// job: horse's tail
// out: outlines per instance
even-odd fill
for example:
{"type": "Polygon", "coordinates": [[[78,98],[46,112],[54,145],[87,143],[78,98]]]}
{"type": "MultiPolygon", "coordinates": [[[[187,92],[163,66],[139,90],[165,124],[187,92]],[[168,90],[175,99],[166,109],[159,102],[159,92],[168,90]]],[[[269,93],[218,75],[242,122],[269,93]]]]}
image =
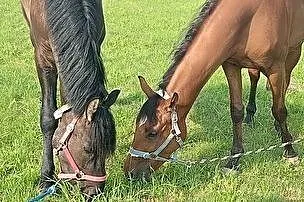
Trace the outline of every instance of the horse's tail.
{"type": "Polygon", "coordinates": [[[53,52],[56,59],[56,63],[58,67],[59,76],[62,82],[66,100],[72,105],[73,109],[76,114],[82,114],[86,103],[94,97],[102,97],[105,90],[105,74],[103,64],[100,55],[100,43],[101,45],[105,33],[101,1],[91,0],[46,0],[46,18],[49,28],[51,41],[54,48],[53,52]]]}

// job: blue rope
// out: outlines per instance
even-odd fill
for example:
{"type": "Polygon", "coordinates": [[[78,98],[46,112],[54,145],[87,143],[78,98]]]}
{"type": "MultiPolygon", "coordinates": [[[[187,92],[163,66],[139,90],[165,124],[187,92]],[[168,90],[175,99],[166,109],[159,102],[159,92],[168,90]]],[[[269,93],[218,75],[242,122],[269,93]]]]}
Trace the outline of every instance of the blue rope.
{"type": "Polygon", "coordinates": [[[53,195],[56,191],[56,187],[57,183],[53,185],[44,191],[40,193],[40,194],[33,198],[28,201],[29,202],[38,202],[42,201],[45,197],[49,195],[53,195]]]}

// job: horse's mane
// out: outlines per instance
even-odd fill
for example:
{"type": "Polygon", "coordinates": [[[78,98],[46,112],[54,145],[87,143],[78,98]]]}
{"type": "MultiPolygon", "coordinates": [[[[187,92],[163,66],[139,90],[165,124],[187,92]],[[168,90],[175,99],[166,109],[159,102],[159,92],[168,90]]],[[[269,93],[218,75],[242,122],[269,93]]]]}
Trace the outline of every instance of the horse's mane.
{"type": "Polygon", "coordinates": [[[177,67],[185,55],[197,34],[199,29],[203,24],[205,21],[211,14],[216,6],[218,2],[218,0],[207,0],[202,6],[200,11],[196,18],[193,20],[189,27],[187,32],[186,33],[183,40],[182,39],[176,49],[172,51],[173,55],[171,64],[169,68],[164,75],[162,80],[159,85],[160,90],[161,89],[165,89],[167,86],[171,78],[177,67]]]}
{"type": "Polygon", "coordinates": [[[73,112],[78,115],[82,114],[88,101],[95,97],[99,97],[102,99],[106,96],[105,83],[106,82],[104,69],[100,54],[100,46],[105,33],[104,24],[100,1],[92,0],[46,0],[46,17],[49,28],[51,40],[55,50],[54,53],[58,67],[59,76],[63,86],[64,94],[66,100],[72,107],[73,112]]]}
{"type": "Polygon", "coordinates": [[[113,117],[109,110],[103,107],[99,107],[97,111],[95,112],[93,121],[91,129],[91,143],[90,145],[92,146],[91,159],[97,167],[103,167],[95,164],[99,164],[103,162],[98,158],[106,158],[106,157],[114,152],[116,145],[116,134],[114,118],[113,117]],[[104,135],[99,135],[102,134],[104,135]]]}
{"type": "MultiPolygon", "coordinates": [[[[91,0],[46,0],[47,21],[51,35],[52,43],[55,49],[54,55],[57,60],[59,76],[62,82],[66,101],[71,105],[74,113],[78,115],[82,115],[88,103],[94,98],[99,97],[102,101],[107,95],[105,84],[106,81],[104,67],[100,55],[100,46],[105,35],[104,24],[101,1],[91,0]]],[[[100,106],[95,113],[91,129],[91,147],[92,145],[91,159],[96,163],[102,163],[99,158],[103,158],[115,151],[116,140],[115,135],[116,133],[114,120],[110,110],[100,106]]]]}

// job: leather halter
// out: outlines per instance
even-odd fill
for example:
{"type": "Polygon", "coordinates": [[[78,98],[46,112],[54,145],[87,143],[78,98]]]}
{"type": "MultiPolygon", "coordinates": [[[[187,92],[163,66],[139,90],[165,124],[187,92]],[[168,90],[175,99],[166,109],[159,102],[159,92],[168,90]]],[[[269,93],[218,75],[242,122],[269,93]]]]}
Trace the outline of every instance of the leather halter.
{"type": "MultiPolygon", "coordinates": [[[[59,156],[59,152],[62,151],[74,173],[67,174],[65,173],[59,173],[58,176],[59,179],[64,179],[81,180],[85,180],[95,182],[102,182],[106,181],[106,175],[102,176],[94,176],[85,174],[84,172],[80,170],[74,159],[71,154],[67,144],[69,139],[73,133],[76,124],[79,118],[78,116],[77,118],[75,118],[66,126],[66,130],[63,135],[59,141],[59,146],[55,149],[54,150],[57,156],[58,154],[59,156]]],[[[57,119],[62,117],[62,114],[72,108],[68,105],[63,105],[63,106],[54,112],[54,117],[57,119]]]]}
{"type": "MultiPolygon", "coordinates": [[[[170,133],[166,139],[155,151],[151,152],[149,152],[138,150],[132,147],[131,146],[129,152],[132,157],[134,157],[148,159],[162,161],[174,161],[175,157],[174,159],[173,154],[169,159],[159,156],[160,153],[170,144],[171,140],[175,138],[175,140],[178,144],[180,148],[183,146],[183,141],[180,135],[182,133],[181,132],[178,125],[178,118],[177,113],[175,108],[173,108],[171,114],[171,118],[172,128],[170,132],[170,133]]],[[[160,95],[163,99],[168,100],[170,97],[166,91],[161,90],[156,92],[159,96],[160,95]]]]}

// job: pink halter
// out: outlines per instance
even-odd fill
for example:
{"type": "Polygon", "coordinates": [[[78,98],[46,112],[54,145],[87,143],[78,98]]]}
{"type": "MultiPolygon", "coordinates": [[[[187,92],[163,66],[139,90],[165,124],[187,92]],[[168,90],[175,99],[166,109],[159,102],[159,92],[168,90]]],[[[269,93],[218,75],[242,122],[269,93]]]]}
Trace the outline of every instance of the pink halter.
{"type": "MultiPolygon", "coordinates": [[[[106,175],[102,176],[94,176],[85,174],[84,172],[80,170],[70,152],[68,148],[67,142],[68,138],[72,135],[72,133],[79,118],[74,118],[71,123],[67,125],[66,130],[63,135],[61,139],[59,141],[59,147],[55,149],[56,154],[58,155],[60,151],[62,151],[74,173],[69,174],[61,173],[58,174],[58,178],[61,179],[66,179],[81,180],[85,180],[95,182],[102,182],[106,181],[106,175]]],[[[61,117],[64,112],[70,109],[71,108],[66,105],[64,105],[54,113],[54,115],[56,119],[61,117]]]]}

